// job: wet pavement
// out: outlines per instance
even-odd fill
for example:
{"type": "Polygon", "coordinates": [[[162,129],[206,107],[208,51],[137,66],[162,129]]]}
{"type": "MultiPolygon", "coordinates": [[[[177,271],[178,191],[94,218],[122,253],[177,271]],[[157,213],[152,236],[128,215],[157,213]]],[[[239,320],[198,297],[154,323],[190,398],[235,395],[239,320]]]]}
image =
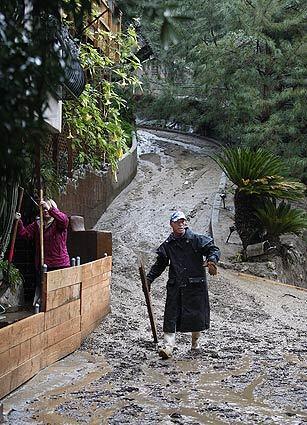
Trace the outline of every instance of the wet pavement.
{"type": "MultiPolygon", "coordinates": [[[[255,279],[233,271],[220,269],[217,277],[208,279],[211,305],[211,329],[203,334],[200,351],[190,351],[190,334],[177,334],[177,346],[172,359],[164,361],[157,356],[157,346],[153,343],[138,271],[138,256],[144,258],[147,269],[155,257],[154,250],[169,234],[169,215],[173,209],[183,209],[188,216],[190,227],[197,232],[205,232],[208,227],[212,205],[222,174],[210,157],[217,147],[209,141],[169,133],[149,132],[144,130],[139,132],[139,168],[136,178],[114,201],[98,222],[96,228],[113,231],[112,312],[86,340],[78,351],[44,370],[4,400],[5,419],[10,424],[204,424],[307,424],[307,291],[284,285],[279,285],[266,279],[255,279]]],[[[162,324],[167,272],[153,283],[152,300],[159,337],[162,338],[162,324]]]]}

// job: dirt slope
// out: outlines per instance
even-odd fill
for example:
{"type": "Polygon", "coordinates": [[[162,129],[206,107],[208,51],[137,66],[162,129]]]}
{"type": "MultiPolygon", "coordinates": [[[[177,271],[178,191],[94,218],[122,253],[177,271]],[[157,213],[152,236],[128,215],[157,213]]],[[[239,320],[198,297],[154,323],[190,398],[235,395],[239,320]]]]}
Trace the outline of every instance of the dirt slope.
{"type": "MultiPolygon", "coordinates": [[[[208,156],[216,149],[212,143],[186,136],[140,131],[139,170],[136,178],[102,216],[96,227],[113,231],[112,313],[86,340],[80,350],[45,370],[4,401],[7,423],[12,424],[174,424],[307,424],[307,291],[275,284],[264,279],[253,279],[221,268],[218,277],[209,279],[212,319],[211,330],[203,335],[201,350],[197,353],[190,351],[190,335],[178,334],[176,351],[172,360],[164,361],[158,358],[151,336],[137,269],[137,256],[141,255],[148,266],[155,259],[154,250],[169,234],[168,218],[172,209],[182,209],[187,213],[191,229],[201,232],[207,230],[212,202],[220,180],[220,171],[208,156]],[[177,139],[177,144],[167,142],[168,137],[177,139]],[[193,142],[189,148],[184,142],[193,142]]],[[[160,338],[167,273],[165,273],[153,284],[152,297],[160,338]]]]}

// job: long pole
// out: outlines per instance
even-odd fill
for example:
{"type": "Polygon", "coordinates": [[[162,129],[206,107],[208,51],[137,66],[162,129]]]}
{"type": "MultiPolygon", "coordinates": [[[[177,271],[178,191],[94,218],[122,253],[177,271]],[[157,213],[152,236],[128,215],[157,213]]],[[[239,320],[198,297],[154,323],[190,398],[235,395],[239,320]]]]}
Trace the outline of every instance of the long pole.
{"type": "Polygon", "coordinates": [[[43,191],[44,190],[40,189],[40,203],[39,207],[40,217],[40,260],[41,270],[43,269],[44,263],[44,239],[43,241],[44,233],[44,227],[43,212],[43,208],[41,204],[41,201],[43,201],[43,191]]]}
{"type": "Polygon", "coordinates": [[[39,233],[40,239],[40,270],[38,270],[38,274],[37,279],[35,293],[33,303],[34,308],[35,306],[35,312],[39,312],[40,306],[42,304],[43,300],[42,299],[41,300],[44,275],[45,268],[44,267],[44,239],[43,241],[44,233],[43,208],[41,202],[43,199],[43,190],[41,189],[39,190],[40,198],[40,203],[39,207],[40,219],[39,233]]]}
{"type": "Polygon", "coordinates": [[[146,304],[150,321],[151,328],[153,337],[155,343],[158,343],[158,340],[156,326],[151,303],[150,295],[148,287],[147,282],[144,264],[143,263],[141,259],[139,259],[139,271],[141,279],[143,292],[144,292],[146,304]]]}

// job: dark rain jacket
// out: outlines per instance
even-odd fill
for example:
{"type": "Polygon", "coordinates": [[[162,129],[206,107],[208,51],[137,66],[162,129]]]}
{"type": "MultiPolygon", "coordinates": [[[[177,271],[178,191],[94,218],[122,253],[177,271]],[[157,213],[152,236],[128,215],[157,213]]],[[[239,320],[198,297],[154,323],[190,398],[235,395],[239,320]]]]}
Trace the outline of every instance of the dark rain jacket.
{"type": "Polygon", "coordinates": [[[219,248],[215,246],[212,238],[202,235],[196,234],[187,228],[184,236],[177,238],[172,234],[161,244],[157,250],[157,259],[147,275],[147,279],[151,284],[169,265],[169,275],[167,283],[167,293],[164,317],[163,332],[192,332],[201,331],[209,328],[210,318],[210,313],[208,291],[206,279],[206,274],[203,265],[204,256],[207,260],[217,263],[220,257],[220,252],[219,248]]]}

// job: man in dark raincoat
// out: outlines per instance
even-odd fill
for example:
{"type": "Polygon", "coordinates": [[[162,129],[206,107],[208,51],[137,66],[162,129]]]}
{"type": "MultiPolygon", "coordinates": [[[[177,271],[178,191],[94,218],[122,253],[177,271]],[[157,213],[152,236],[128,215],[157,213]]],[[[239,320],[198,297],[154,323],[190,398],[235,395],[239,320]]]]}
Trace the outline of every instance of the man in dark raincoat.
{"type": "Polygon", "coordinates": [[[167,283],[167,294],[165,307],[163,328],[164,334],[164,345],[158,353],[164,359],[171,357],[175,342],[175,332],[192,332],[192,349],[198,349],[201,331],[209,328],[210,314],[208,291],[204,266],[204,256],[210,275],[216,275],[217,271],[216,265],[220,257],[220,249],[215,246],[212,238],[194,233],[187,227],[186,218],[183,212],[177,211],[171,215],[170,222],[173,231],[167,239],[157,248],[157,259],[147,275],[147,281],[150,288],[152,282],[169,266],[169,277],[167,283]]]}

